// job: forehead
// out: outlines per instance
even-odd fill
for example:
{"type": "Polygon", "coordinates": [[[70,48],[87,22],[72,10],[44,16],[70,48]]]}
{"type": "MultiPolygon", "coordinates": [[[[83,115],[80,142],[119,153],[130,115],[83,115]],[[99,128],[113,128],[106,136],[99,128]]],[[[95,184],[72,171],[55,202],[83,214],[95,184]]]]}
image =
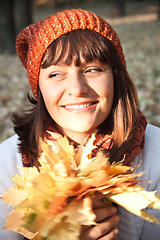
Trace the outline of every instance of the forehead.
{"type": "Polygon", "coordinates": [[[108,40],[103,37],[102,35],[90,30],[77,30],[66,34],[62,36],[56,40],[49,46],[42,59],[42,67],[47,67],[50,65],[55,65],[59,63],[63,63],[66,65],[70,65],[73,61],[77,66],[79,65],[84,63],[82,62],[90,62],[96,59],[97,59],[101,62],[109,62],[109,57],[110,59],[107,42],[108,40]]]}

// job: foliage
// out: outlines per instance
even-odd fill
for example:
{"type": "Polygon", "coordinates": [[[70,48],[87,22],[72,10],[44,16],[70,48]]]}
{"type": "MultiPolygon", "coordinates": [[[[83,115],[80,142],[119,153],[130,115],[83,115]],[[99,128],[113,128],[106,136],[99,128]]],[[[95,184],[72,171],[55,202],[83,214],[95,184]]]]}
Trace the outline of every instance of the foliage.
{"type": "Polygon", "coordinates": [[[13,179],[15,185],[11,188],[6,190],[2,198],[7,204],[14,206],[14,211],[9,214],[4,228],[20,233],[29,239],[42,240],[40,239],[54,240],[64,240],[68,239],[73,240],[78,240],[82,225],[96,225],[95,221],[96,217],[92,209],[92,201],[95,192],[100,192],[108,199],[120,205],[129,211],[149,221],[160,225],[160,222],[155,217],[144,210],[146,208],[160,209],[160,196],[153,192],[148,192],[138,184],[140,180],[136,179],[144,173],[133,173],[134,169],[128,166],[123,166],[123,161],[111,164],[109,162],[109,156],[106,157],[103,153],[99,151],[96,156],[92,158],[92,148],[94,150],[95,132],[84,146],[80,146],[78,151],[74,151],[73,145],[71,145],[66,137],[57,137],[56,134],[52,135],[54,140],[41,141],[42,154],[39,159],[41,165],[39,171],[35,167],[25,168],[21,169],[22,175],[17,174],[13,179]]]}

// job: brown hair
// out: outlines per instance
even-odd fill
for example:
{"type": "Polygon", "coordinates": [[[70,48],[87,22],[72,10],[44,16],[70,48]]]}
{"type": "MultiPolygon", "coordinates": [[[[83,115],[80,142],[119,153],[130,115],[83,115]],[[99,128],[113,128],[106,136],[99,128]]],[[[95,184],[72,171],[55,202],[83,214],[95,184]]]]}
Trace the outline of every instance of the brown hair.
{"type": "MultiPolygon", "coordinates": [[[[80,60],[82,56],[85,61],[91,61],[96,59],[103,63],[109,63],[112,69],[114,80],[114,97],[112,109],[110,114],[104,122],[99,127],[99,129],[102,134],[107,133],[111,134],[114,143],[113,147],[110,151],[111,161],[120,160],[120,158],[128,149],[131,143],[134,131],[137,124],[138,114],[138,103],[136,91],[133,83],[130,78],[117,53],[111,43],[99,33],[89,30],[75,30],[62,36],[53,42],[48,48],[44,54],[42,59],[41,66],[42,68],[46,68],[53,64],[55,65],[61,62],[69,66],[73,61],[77,66],[81,63],[80,60]],[[57,49],[60,49],[60,54],[57,56],[57,49]]],[[[15,126],[15,131],[19,136],[21,141],[20,148],[21,153],[30,156],[33,165],[35,162],[39,153],[38,146],[38,141],[40,137],[43,138],[46,130],[52,125],[54,126],[54,122],[48,113],[46,108],[40,90],[39,92],[37,101],[29,97],[29,99],[33,107],[23,115],[15,114],[13,119],[15,126]]]]}
{"type": "Polygon", "coordinates": [[[16,47],[17,53],[22,63],[27,70],[27,73],[32,92],[36,99],[38,95],[38,91],[39,73],[41,64],[41,60],[45,52],[51,43],[65,34],[72,31],[82,29],[86,29],[94,31],[99,33],[109,40],[114,47],[120,58],[124,66],[126,66],[125,58],[119,37],[110,24],[103,19],[92,12],[81,9],[69,9],[57,13],[46,18],[39,22],[30,25],[24,29],[22,31],[17,37],[16,42],[16,47]]]}

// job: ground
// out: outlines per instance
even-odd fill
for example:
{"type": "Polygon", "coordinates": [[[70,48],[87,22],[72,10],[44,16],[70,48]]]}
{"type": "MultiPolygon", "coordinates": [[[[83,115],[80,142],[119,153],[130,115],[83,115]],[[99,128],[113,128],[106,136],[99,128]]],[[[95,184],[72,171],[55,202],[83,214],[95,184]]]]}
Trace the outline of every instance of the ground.
{"type": "MultiPolygon", "coordinates": [[[[160,51],[160,21],[157,17],[157,6],[155,1],[130,1],[127,5],[127,17],[112,19],[110,15],[110,5],[102,3],[100,4],[80,5],[79,7],[93,11],[107,20],[114,28],[118,34],[121,40],[126,58],[127,64],[127,68],[137,88],[139,100],[140,109],[144,114],[149,122],[160,127],[160,51]]],[[[26,94],[29,90],[29,86],[25,69],[21,64],[17,56],[10,56],[6,54],[0,54],[0,107],[1,111],[0,120],[0,142],[14,134],[11,119],[12,111],[23,108],[26,101],[26,94]]],[[[49,7],[36,6],[33,11],[34,21],[39,20],[61,9],[57,9],[49,7]]]]}

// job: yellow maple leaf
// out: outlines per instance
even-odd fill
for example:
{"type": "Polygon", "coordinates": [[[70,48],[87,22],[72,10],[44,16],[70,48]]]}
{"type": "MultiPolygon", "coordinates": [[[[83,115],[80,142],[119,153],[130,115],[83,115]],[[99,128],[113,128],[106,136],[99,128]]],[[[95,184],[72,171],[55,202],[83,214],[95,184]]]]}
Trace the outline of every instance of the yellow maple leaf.
{"type": "Polygon", "coordinates": [[[30,239],[33,239],[38,233],[36,232],[34,233],[28,230],[24,227],[22,223],[22,219],[25,214],[26,210],[22,212],[18,211],[14,211],[7,216],[6,224],[5,224],[4,228],[8,229],[9,230],[14,231],[21,234],[26,237],[30,239]]]}
{"type": "Polygon", "coordinates": [[[98,191],[104,194],[105,197],[127,209],[129,211],[149,221],[159,224],[159,222],[155,217],[144,210],[147,207],[160,209],[160,196],[154,192],[148,192],[138,184],[140,180],[136,179],[144,173],[134,173],[134,168],[127,166],[123,166],[123,162],[109,164],[109,157],[106,157],[102,152],[98,152],[96,156],[92,158],[92,150],[94,147],[95,131],[86,142],[86,146],[80,146],[78,152],[75,153],[73,146],[66,137],[60,137],[59,135],[51,134],[54,140],[40,141],[42,153],[39,159],[40,165],[39,172],[35,167],[31,168],[21,168],[22,174],[13,177],[14,184],[13,188],[6,190],[2,198],[6,203],[14,206],[14,211],[8,215],[5,227],[9,229],[20,233],[30,239],[40,240],[43,237],[48,240],[65,240],[63,239],[77,240],[80,234],[82,225],[91,225],[95,224],[95,215],[92,209],[92,202],[91,197],[94,192],[98,191]]]}
{"type": "Polygon", "coordinates": [[[14,206],[18,205],[20,203],[24,200],[25,200],[27,196],[26,195],[23,190],[20,189],[19,190],[15,184],[13,187],[6,190],[1,198],[2,199],[9,205],[14,206]]]}
{"type": "Polygon", "coordinates": [[[138,216],[143,218],[148,221],[153,222],[159,225],[160,225],[160,222],[152,215],[146,212],[144,209],[148,207],[153,208],[154,205],[155,209],[160,209],[160,198],[156,196],[156,192],[155,191],[151,191],[149,192],[144,189],[141,187],[137,186],[128,187],[128,188],[124,190],[126,191],[113,195],[111,194],[106,197],[110,199],[110,200],[125,208],[127,210],[138,216]]]}

